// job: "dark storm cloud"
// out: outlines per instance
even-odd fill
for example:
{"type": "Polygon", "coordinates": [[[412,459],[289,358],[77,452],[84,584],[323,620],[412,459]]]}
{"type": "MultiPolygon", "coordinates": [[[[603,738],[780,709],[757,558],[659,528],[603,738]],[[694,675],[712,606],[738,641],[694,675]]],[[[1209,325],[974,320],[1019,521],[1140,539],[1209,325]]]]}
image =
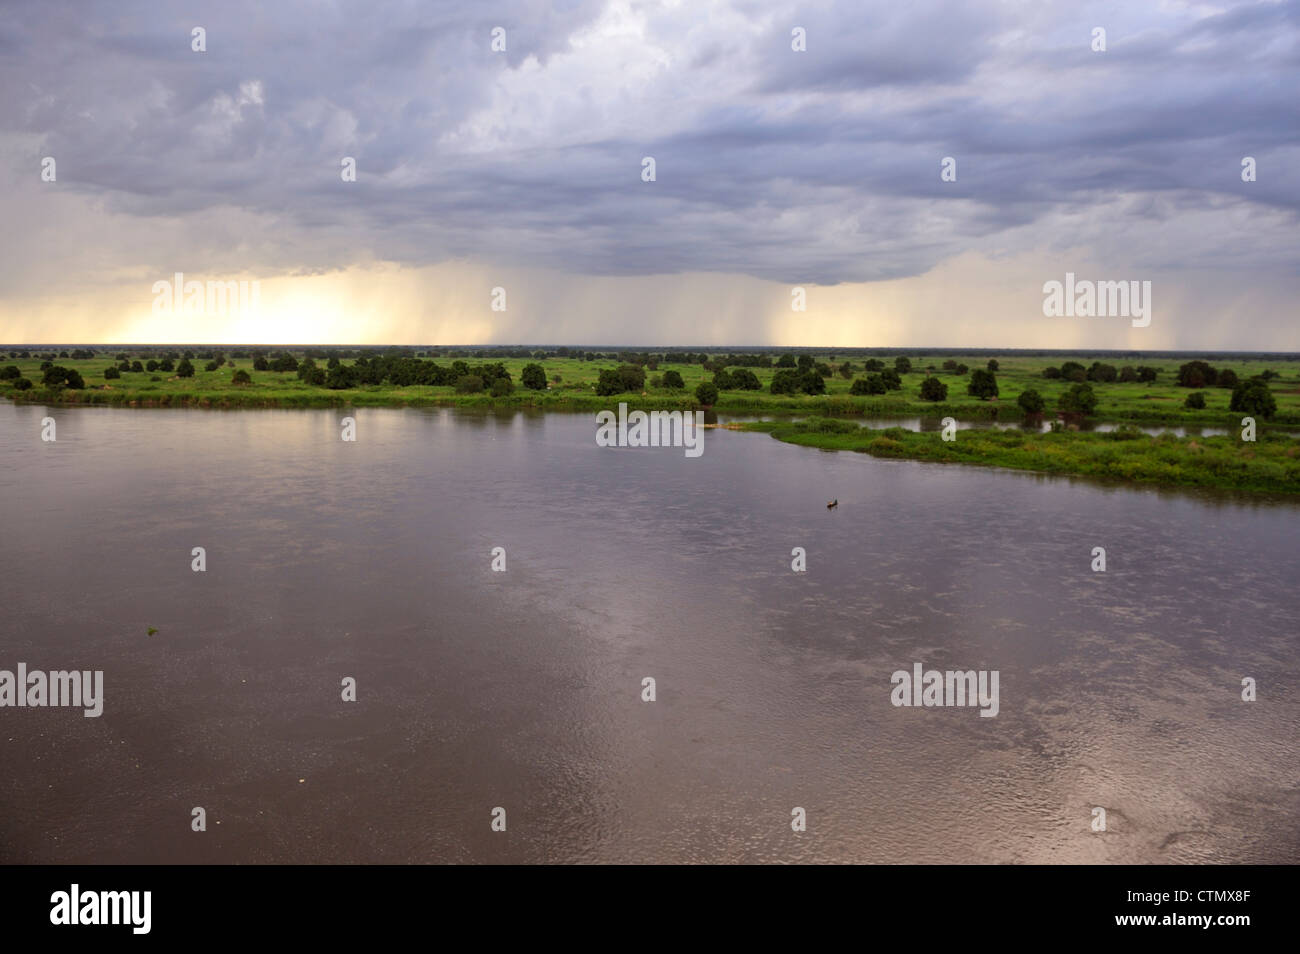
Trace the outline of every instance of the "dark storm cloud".
{"type": "MultiPolygon", "coordinates": [[[[913,276],[962,251],[1084,242],[1122,251],[1127,226],[1158,221],[1168,242],[1149,259],[1165,265],[1180,247],[1190,268],[1218,263],[1199,213],[1225,206],[1221,238],[1234,257],[1295,272],[1300,68],[1298,3],[1242,3],[1205,16],[1191,8],[1135,9],[1130,4],[826,3],[802,11],[764,5],[607,8],[601,1],[508,3],[7,3],[0,12],[0,133],[27,137],[4,153],[13,179],[30,189],[39,156],[58,157],[61,185],[121,215],[193,220],[193,254],[231,248],[231,234],[204,229],[204,212],[229,207],[262,217],[267,227],[236,239],[250,266],[314,272],[366,255],[414,265],[459,258],[614,275],[709,270],[818,283],[913,276]],[[1247,154],[1260,160],[1259,182],[1242,183],[1239,162],[1247,154]],[[344,155],[358,159],[359,182],[342,184],[338,165],[344,155]],[[191,27],[206,28],[208,53],[190,52],[191,27]],[[958,159],[958,181],[939,181],[943,156],[958,159]],[[1090,50],[1090,30],[1107,26],[1108,51],[1090,50]],[[494,26],[507,29],[507,53],[488,50],[494,26]],[[657,182],[641,182],[641,158],[657,159],[657,182]],[[789,48],[794,26],[807,30],[807,53],[789,48]]],[[[1136,239],[1127,253],[1140,266],[1149,244],[1136,239]]]]}

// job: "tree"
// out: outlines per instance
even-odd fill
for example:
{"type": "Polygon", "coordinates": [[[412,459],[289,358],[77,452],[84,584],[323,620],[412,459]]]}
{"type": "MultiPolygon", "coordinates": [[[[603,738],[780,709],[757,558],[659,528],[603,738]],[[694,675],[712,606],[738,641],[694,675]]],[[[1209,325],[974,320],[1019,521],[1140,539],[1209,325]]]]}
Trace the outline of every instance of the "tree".
{"type": "Polygon", "coordinates": [[[0,370],[0,380],[13,380],[21,377],[20,369],[14,365],[10,365],[0,370]]]}
{"type": "Polygon", "coordinates": [[[1150,383],[1155,382],[1159,373],[1159,369],[1147,366],[1138,366],[1137,371],[1138,381],[1142,383],[1150,383]]]}
{"type": "Polygon", "coordinates": [[[268,361],[264,355],[259,354],[254,357],[253,364],[253,368],[255,371],[264,372],[269,370],[270,366],[268,361]]]}
{"type": "Polygon", "coordinates": [[[1237,385],[1233,390],[1229,410],[1269,419],[1276,413],[1276,402],[1267,385],[1266,381],[1260,378],[1252,378],[1237,385]]]}
{"type": "Polygon", "coordinates": [[[839,366],[838,371],[841,376],[842,377],[847,380],[852,378],[853,370],[851,362],[845,361],[839,366]]]}
{"type": "Polygon", "coordinates": [[[788,368],[792,369],[796,367],[796,361],[794,355],[788,353],[781,355],[776,364],[776,367],[784,369],[788,368]]]}
{"type": "Polygon", "coordinates": [[[713,384],[720,390],[726,390],[733,389],[735,386],[731,375],[723,368],[715,373],[713,379],[713,384]]]}
{"type": "Polygon", "coordinates": [[[338,364],[329,370],[326,376],[325,385],[328,389],[338,390],[349,389],[357,386],[358,376],[354,367],[338,364]]]}
{"type": "Polygon", "coordinates": [[[1042,413],[1045,407],[1045,402],[1041,395],[1035,390],[1030,389],[1022,392],[1017,399],[1017,403],[1022,410],[1027,415],[1037,415],[1042,413]]]}
{"type": "Polygon", "coordinates": [[[870,358],[864,364],[864,371],[868,373],[877,373],[883,371],[886,367],[883,361],[875,358],[870,358]]]}
{"type": "Polygon", "coordinates": [[[735,369],[730,372],[731,384],[733,389],[757,391],[762,389],[762,385],[756,374],[749,369],[744,367],[735,369]]]}
{"type": "Polygon", "coordinates": [[[1131,383],[1138,381],[1138,375],[1136,369],[1131,366],[1124,366],[1119,372],[1118,381],[1121,383],[1131,383]]]}
{"type": "Polygon", "coordinates": [[[135,373],[144,373],[144,368],[143,364],[138,360],[136,360],[131,363],[131,371],[135,373]]]}
{"type": "Polygon", "coordinates": [[[958,366],[958,362],[954,359],[947,359],[942,364],[943,370],[950,371],[955,371],[958,366]]]}
{"type": "Polygon", "coordinates": [[[938,377],[927,377],[921,382],[920,393],[921,399],[934,402],[945,401],[949,390],[946,385],[938,377]]]}
{"type": "Polygon", "coordinates": [[[814,370],[810,370],[801,374],[799,380],[800,389],[805,393],[811,395],[824,394],[826,391],[825,378],[820,374],[814,370]]]}
{"type": "Polygon", "coordinates": [[[995,375],[992,371],[984,369],[976,369],[971,374],[967,390],[968,394],[984,400],[998,396],[999,390],[995,375]]]}
{"type": "Polygon", "coordinates": [[[168,357],[163,359],[159,364],[158,370],[168,373],[174,372],[175,364],[172,358],[168,357]]]}
{"type": "Polygon", "coordinates": [[[176,371],[177,376],[183,378],[189,378],[194,376],[195,370],[189,358],[183,358],[177,366],[176,371]]]}
{"type": "Polygon", "coordinates": [[[74,369],[69,369],[66,375],[66,387],[73,389],[85,389],[85,384],[84,379],[78,370],[74,369]]]}
{"type": "Polygon", "coordinates": [[[1081,363],[1070,361],[1062,364],[1061,369],[1061,377],[1066,380],[1077,382],[1084,382],[1087,378],[1087,371],[1081,363]]]}
{"type": "Polygon", "coordinates": [[[988,371],[996,373],[999,369],[999,363],[997,359],[989,359],[986,366],[988,371]]]}
{"type": "Polygon", "coordinates": [[[145,367],[146,371],[152,373],[159,370],[159,361],[151,359],[146,362],[145,367]]]}
{"type": "Polygon", "coordinates": [[[969,367],[963,363],[958,363],[955,369],[955,374],[959,376],[965,376],[969,371],[969,367]]]}
{"type": "Polygon", "coordinates": [[[1076,383],[1067,391],[1062,394],[1059,399],[1059,406],[1062,411],[1073,414],[1088,415],[1095,411],[1098,401],[1090,385],[1083,383],[1076,383]]]}
{"type": "Polygon", "coordinates": [[[663,374],[663,387],[670,389],[683,389],[685,386],[682,377],[678,371],[670,369],[663,374]]]}
{"type": "Polygon", "coordinates": [[[104,376],[106,380],[119,379],[121,374],[117,367],[109,365],[104,371],[104,376]]]}
{"type": "Polygon", "coordinates": [[[61,366],[52,364],[44,370],[42,383],[46,387],[61,387],[65,383],[69,370],[61,366]]]}
{"type": "Polygon", "coordinates": [[[466,374],[456,379],[455,388],[458,393],[466,394],[479,393],[484,390],[484,379],[478,375],[466,374]]]}
{"type": "Polygon", "coordinates": [[[1118,375],[1117,369],[1111,365],[1104,364],[1100,362],[1094,362],[1090,368],[1087,375],[1088,380],[1105,383],[1114,382],[1118,375]]]}
{"type": "Polygon", "coordinates": [[[1237,375],[1232,369],[1225,369],[1218,372],[1217,383],[1218,387],[1233,389],[1240,383],[1237,375]]]}
{"type": "Polygon", "coordinates": [[[617,372],[623,383],[622,391],[640,391],[644,389],[646,377],[645,369],[637,365],[624,363],[620,365],[617,372]]]}
{"type": "Polygon", "coordinates": [[[868,374],[867,376],[854,381],[850,389],[850,394],[857,396],[883,394],[888,390],[884,381],[880,374],[868,374]]]}
{"type": "Polygon", "coordinates": [[[231,383],[237,386],[243,386],[251,384],[251,377],[247,370],[239,369],[233,373],[231,383]]]}
{"type": "Polygon", "coordinates": [[[615,369],[602,369],[599,373],[596,389],[596,393],[601,396],[608,396],[621,393],[626,390],[623,379],[615,369]]]}
{"type": "Polygon", "coordinates": [[[1205,396],[1203,392],[1192,392],[1185,398],[1184,406],[1189,409],[1204,409],[1206,406],[1205,396]]]}
{"type": "Polygon", "coordinates": [[[1046,379],[1059,379],[1063,376],[1061,368],[1052,366],[1050,366],[1043,369],[1042,376],[1046,379]]]}
{"type": "Polygon", "coordinates": [[[797,359],[797,367],[802,373],[813,369],[815,361],[814,357],[809,354],[800,354],[797,359]]]}
{"type": "Polygon", "coordinates": [[[215,360],[206,363],[204,367],[205,372],[212,372],[216,371],[219,367],[215,360]]]}
{"type": "Polygon", "coordinates": [[[880,373],[882,379],[889,390],[901,390],[902,386],[901,378],[896,370],[888,368],[884,368],[880,373]]]}
{"type": "Polygon", "coordinates": [[[21,377],[14,379],[13,385],[15,389],[20,391],[30,389],[33,387],[33,383],[28,379],[21,377]]]}
{"type": "Polygon", "coordinates": [[[1179,386],[1194,388],[1214,385],[1217,377],[1217,371],[1205,361],[1195,360],[1184,364],[1179,367],[1177,381],[1179,386]]]}
{"type": "Polygon", "coordinates": [[[514,388],[512,380],[508,377],[499,377],[492,381],[490,389],[490,394],[494,397],[505,397],[512,393],[514,388]]]}
{"type": "Polygon", "coordinates": [[[912,364],[909,358],[902,356],[895,357],[894,368],[899,375],[910,373],[912,369],[912,364]]]}
{"type": "Polygon", "coordinates": [[[697,402],[704,406],[711,406],[717,403],[719,393],[718,388],[713,384],[709,382],[702,382],[695,388],[695,394],[697,402]]]}
{"type": "Polygon", "coordinates": [[[535,363],[531,363],[523,367],[521,374],[521,383],[523,387],[533,390],[545,390],[547,385],[546,376],[543,366],[535,363]]]}

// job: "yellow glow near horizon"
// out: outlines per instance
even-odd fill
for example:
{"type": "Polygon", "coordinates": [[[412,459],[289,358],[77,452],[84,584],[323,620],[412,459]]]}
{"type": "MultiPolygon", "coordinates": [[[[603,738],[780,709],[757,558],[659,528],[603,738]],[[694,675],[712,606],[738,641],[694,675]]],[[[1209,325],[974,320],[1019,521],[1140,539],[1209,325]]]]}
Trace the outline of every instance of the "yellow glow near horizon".
{"type": "MultiPolygon", "coordinates": [[[[260,279],[257,314],[232,309],[220,314],[153,314],[152,279],[135,274],[108,287],[32,302],[0,301],[0,342],[32,344],[386,345],[558,344],[673,346],[939,347],[1161,350],[1179,347],[1179,334],[1208,329],[1179,327],[1182,314],[1207,307],[1207,299],[1217,295],[1222,316],[1210,329],[1221,346],[1232,346],[1238,315],[1285,310],[1284,289],[1197,287],[1156,281],[1152,327],[1135,330],[1125,319],[1055,319],[1042,316],[1042,282],[1060,276],[1060,253],[1051,259],[1036,256],[994,261],[972,253],[949,260],[922,275],[888,281],[806,287],[807,311],[791,311],[791,285],[734,274],[704,273],[621,277],[577,275],[458,262],[414,268],[383,263],[312,275],[285,275],[260,279]],[[507,290],[507,311],[493,312],[490,305],[493,287],[507,290]]],[[[1257,349],[1294,350],[1294,342],[1252,341],[1257,349]]],[[[215,280],[217,276],[185,274],[185,281],[215,280]]],[[[1201,338],[1196,347],[1214,346],[1201,338]]]]}

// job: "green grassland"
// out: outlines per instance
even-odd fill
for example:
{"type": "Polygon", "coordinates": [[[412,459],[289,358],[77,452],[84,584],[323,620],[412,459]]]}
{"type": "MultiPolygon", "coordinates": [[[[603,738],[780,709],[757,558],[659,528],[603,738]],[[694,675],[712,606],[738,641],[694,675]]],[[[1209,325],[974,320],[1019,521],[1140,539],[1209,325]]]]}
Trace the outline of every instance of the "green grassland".
{"type": "Polygon", "coordinates": [[[1263,433],[1255,442],[1241,442],[1236,435],[1179,439],[1167,433],[1152,437],[1134,427],[1103,433],[1061,431],[1044,433],[1031,430],[962,430],[955,441],[943,441],[938,433],[919,433],[901,428],[871,429],[845,419],[812,418],[795,421],[762,421],[734,425],[737,429],[765,432],[784,442],[824,449],[857,451],[880,457],[982,465],[1056,474],[1083,476],[1126,482],[1288,495],[1300,495],[1300,441],[1278,434],[1263,433]]]}
{"type": "MultiPolygon", "coordinates": [[[[535,360],[522,358],[466,358],[471,364],[501,360],[516,384],[510,395],[458,394],[453,387],[372,385],[335,391],[301,382],[294,372],[254,371],[251,360],[236,358],[214,371],[204,371],[204,362],[196,357],[194,377],[182,378],[163,372],[124,372],[118,380],[104,380],[104,369],[116,363],[108,352],[83,361],[55,357],[56,364],[80,371],[86,383],[85,389],[50,389],[41,386],[40,360],[34,351],[29,359],[0,358],[0,367],[12,364],[36,386],[20,393],[12,380],[0,380],[0,395],[30,403],[150,406],[269,407],[408,406],[532,407],[550,410],[598,410],[621,401],[642,408],[695,408],[695,386],[714,377],[699,364],[665,363],[648,371],[644,391],[610,396],[596,395],[595,386],[600,370],[618,367],[618,360],[547,359],[535,362],[544,367],[551,389],[535,392],[518,386],[523,366],[535,360]],[[669,369],[680,372],[685,388],[678,390],[652,387],[651,380],[669,369]],[[247,370],[251,384],[232,384],[233,369],[247,370]]],[[[723,390],[714,406],[716,411],[801,416],[954,417],[960,420],[1018,421],[1024,417],[1015,400],[1027,388],[1041,393],[1051,414],[1070,381],[1043,379],[1042,368],[1063,363],[1061,356],[999,357],[998,397],[985,401],[965,394],[968,377],[940,370],[944,359],[920,352],[910,355],[915,370],[902,376],[902,389],[875,396],[850,396],[851,380],[863,376],[861,356],[849,357],[855,372],[847,379],[836,373],[826,380],[826,395],[772,395],[768,390],[775,368],[752,368],[764,391],[723,390]],[[928,365],[949,388],[948,399],[938,403],[921,400],[918,393],[928,365]]],[[[1100,358],[1119,367],[1143,364],[1161,369],[1156,383],[1092,383],[1099,402],[1093,418],[1104,421],[1214,426],[1237,424],[1242,416],[1229,413],[1230,388],[1203,387],[1207,407],[1195,411],[1182,406],[1190,390],[1176,385],[1175,376],[1182,359],[1100,358]]],[[[1211,363],[1232,368],[1242,380],[1269,368],[1280,375],[1269,383],[1277,404],[1277,414],[1260,428],[1300,426],[1300,362],[1229,360],[1211,363]]],[[[955,358],[973,369],[984,367],[988,355],[955,358]]],[[[837,367],[846,356],[826,354],[816,357],[837,367]]],[[[445,367],[457,356],[432,359],[445,367]]],[[[1069,356],[1088,366],[1093,358],[1069,356]]]]}
{"type": "MultiPolygon", "coordinates": [[[[1176,384],[1178,368],[1188,357],[1041,355],[998,355],[997,396],[986,401],[966,394],[970,376],[942,369],[950,358],[973,369],[985,367],[990,355],[909,353],[914,370],[901,376],[902,389],[871,396],[850,395],[851,383],[864,375],[865,355],[827,353],[814,358],[835,368],[822,395],[770,394],[775,368],[751,367],[764,390],[723,390],[711,407],[722,414],[759,415],[773,419],[736,426],[741,430],[763,431],[786,442],[827,449],[860,451],[877,456],[984,465],[1161,485],[1226,489],[1249,493],[1300,494],[1300,441],[1286,434],[1300,426],[1300,361],[1276,359],[1206,358],[1216,369],[1232,369],[1242,381],[1268,370],[1277,374],[1267,384],[1278,408],[1270,420],[1258,419],[1258,441],[1239,440],[1242,413],[1229,411],[1231,389],[1213,386],[1195,389],[1206,398],[1204,410],[1183,406],[1192,390],[1176,384]],[[967,421],[1021,422],[1026,418],[1016,402],[1023,390],[1036,390],[1046,402],[1046,419],[1055,419],[1058,399],[1074,382],[1043,377],[1043,369],[1069,360],[1089,367],[1095,359],[1118,368],[1144,366],[1160,369],[1154,383],[1089,382],[1099,402],[1090,420],[1149,426],[1217,427],[1230,429],[1227,437],[1148,436],[1131,427],[1110,434],[1068,429],[1044,433],[1037,428],[962,430],[955,441],[943,441],[937,432],[862,428],[853,418],[951,417],[967,421]],[[928,372],[948,385],[948,398],[938,402],[921,400],[919,392],[928,372]],[[846,359],[853,369],[847,378],[837,370],[846,359]]],[[[252,357],[228,356],[225,365],[209,372],[200,348],[192,378],[161,371],[124,372],[110,381],[104,373],[122,352],[142,361],[162,357],[158,349],[113,348],[81,360],[56,355],[53,364],[80,372],[85,388],[43,387],[42,349],[31,350],[29,358],[0,356],[0,369],[13,365],[32,386],[22,391],[12,376],[0,379],[0,395],[24,403],[158,407],[283,408],[444,405],[477,408],[531,408],[554,411],[595,411],[624,403],[644,409],[697,409],[696,386],[715,377],[698,362],[662,362],[646,369],[645,386],[640,390],[604,395],[595,391],[600,372],[621,365],[613,354],[586,361],[575,357],[531,358],[448,352],[430,359],[444,368],[461,359],[472,365],[503,363],[514,384],[510,394],[460,393],[452,386],[372,384],[334,390],[305,382],[293,371],[254,370],[252,357]],[[542,364],[548,385],[544,391],[521,387],[524,366],[542,364]],[[666,388],[654,381],[671,369],[681,374],[683,388],[666,388]],[[248,372],[249,383],[233,383],[235,371],[248,372]]],[[[879,358],[893,368],[893,354],[879,358]]]]}

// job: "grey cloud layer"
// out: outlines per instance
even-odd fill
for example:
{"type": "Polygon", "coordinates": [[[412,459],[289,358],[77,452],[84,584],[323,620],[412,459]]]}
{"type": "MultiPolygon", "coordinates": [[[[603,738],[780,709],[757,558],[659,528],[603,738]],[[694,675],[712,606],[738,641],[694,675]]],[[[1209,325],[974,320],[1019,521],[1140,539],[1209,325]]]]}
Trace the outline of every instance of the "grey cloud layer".
{"type": "MultiPolygon", "coordinates": [[[[190,257],[306,273],[344,266],[362,256],[420,265],[455,258],[610,275],[722,270],[789,282],[831,283],[909,276],[960,253],[1086,248],[1121,267],[1256,268],[1294,275],[1300,182],[1300,3],[1231,3],[1215,14],[1169,5],[1042,3],[823,3],[800,9],[764,4],[635,6],[629,18],[599,2],[395,3],[54,4],[19,0],[0,9],[0,121],[6,189],[36,193],[39,156],[57,157],[61,187],[130,217],[192,221],[190,257]],[[356,156],[361,181],[340,182],[339,159],[356,156]],[[1240,182],[1243,155],[1259,159],[1259,182],[1240,182]],[[958,159],[958,182],[939,181],[942,156],[958,159]],[[1108,29],[1107,53],[1087,48],[1094,25],[1108,29]],[[189,30],[206,28],[208,53],[190,52],[189,30]],[[507,29],[507,54],[489,51],[490,29],[507,29]],[[639,180],[643,155],[657,158],[658,182],[639,180]],[[790,51],[792,26],[807,29],[808,53],[790,51]],[[235,221],[259,223],[241,235],[235,221]]],[[[16,248],[0,282],[21,282],[24,250],[16,248]]],[[[135,261],[122,249],[122,262],[166,271],[170,261],[135,261]]],[[[55,240],[36,233],[31,255],[55,240]]]]}

